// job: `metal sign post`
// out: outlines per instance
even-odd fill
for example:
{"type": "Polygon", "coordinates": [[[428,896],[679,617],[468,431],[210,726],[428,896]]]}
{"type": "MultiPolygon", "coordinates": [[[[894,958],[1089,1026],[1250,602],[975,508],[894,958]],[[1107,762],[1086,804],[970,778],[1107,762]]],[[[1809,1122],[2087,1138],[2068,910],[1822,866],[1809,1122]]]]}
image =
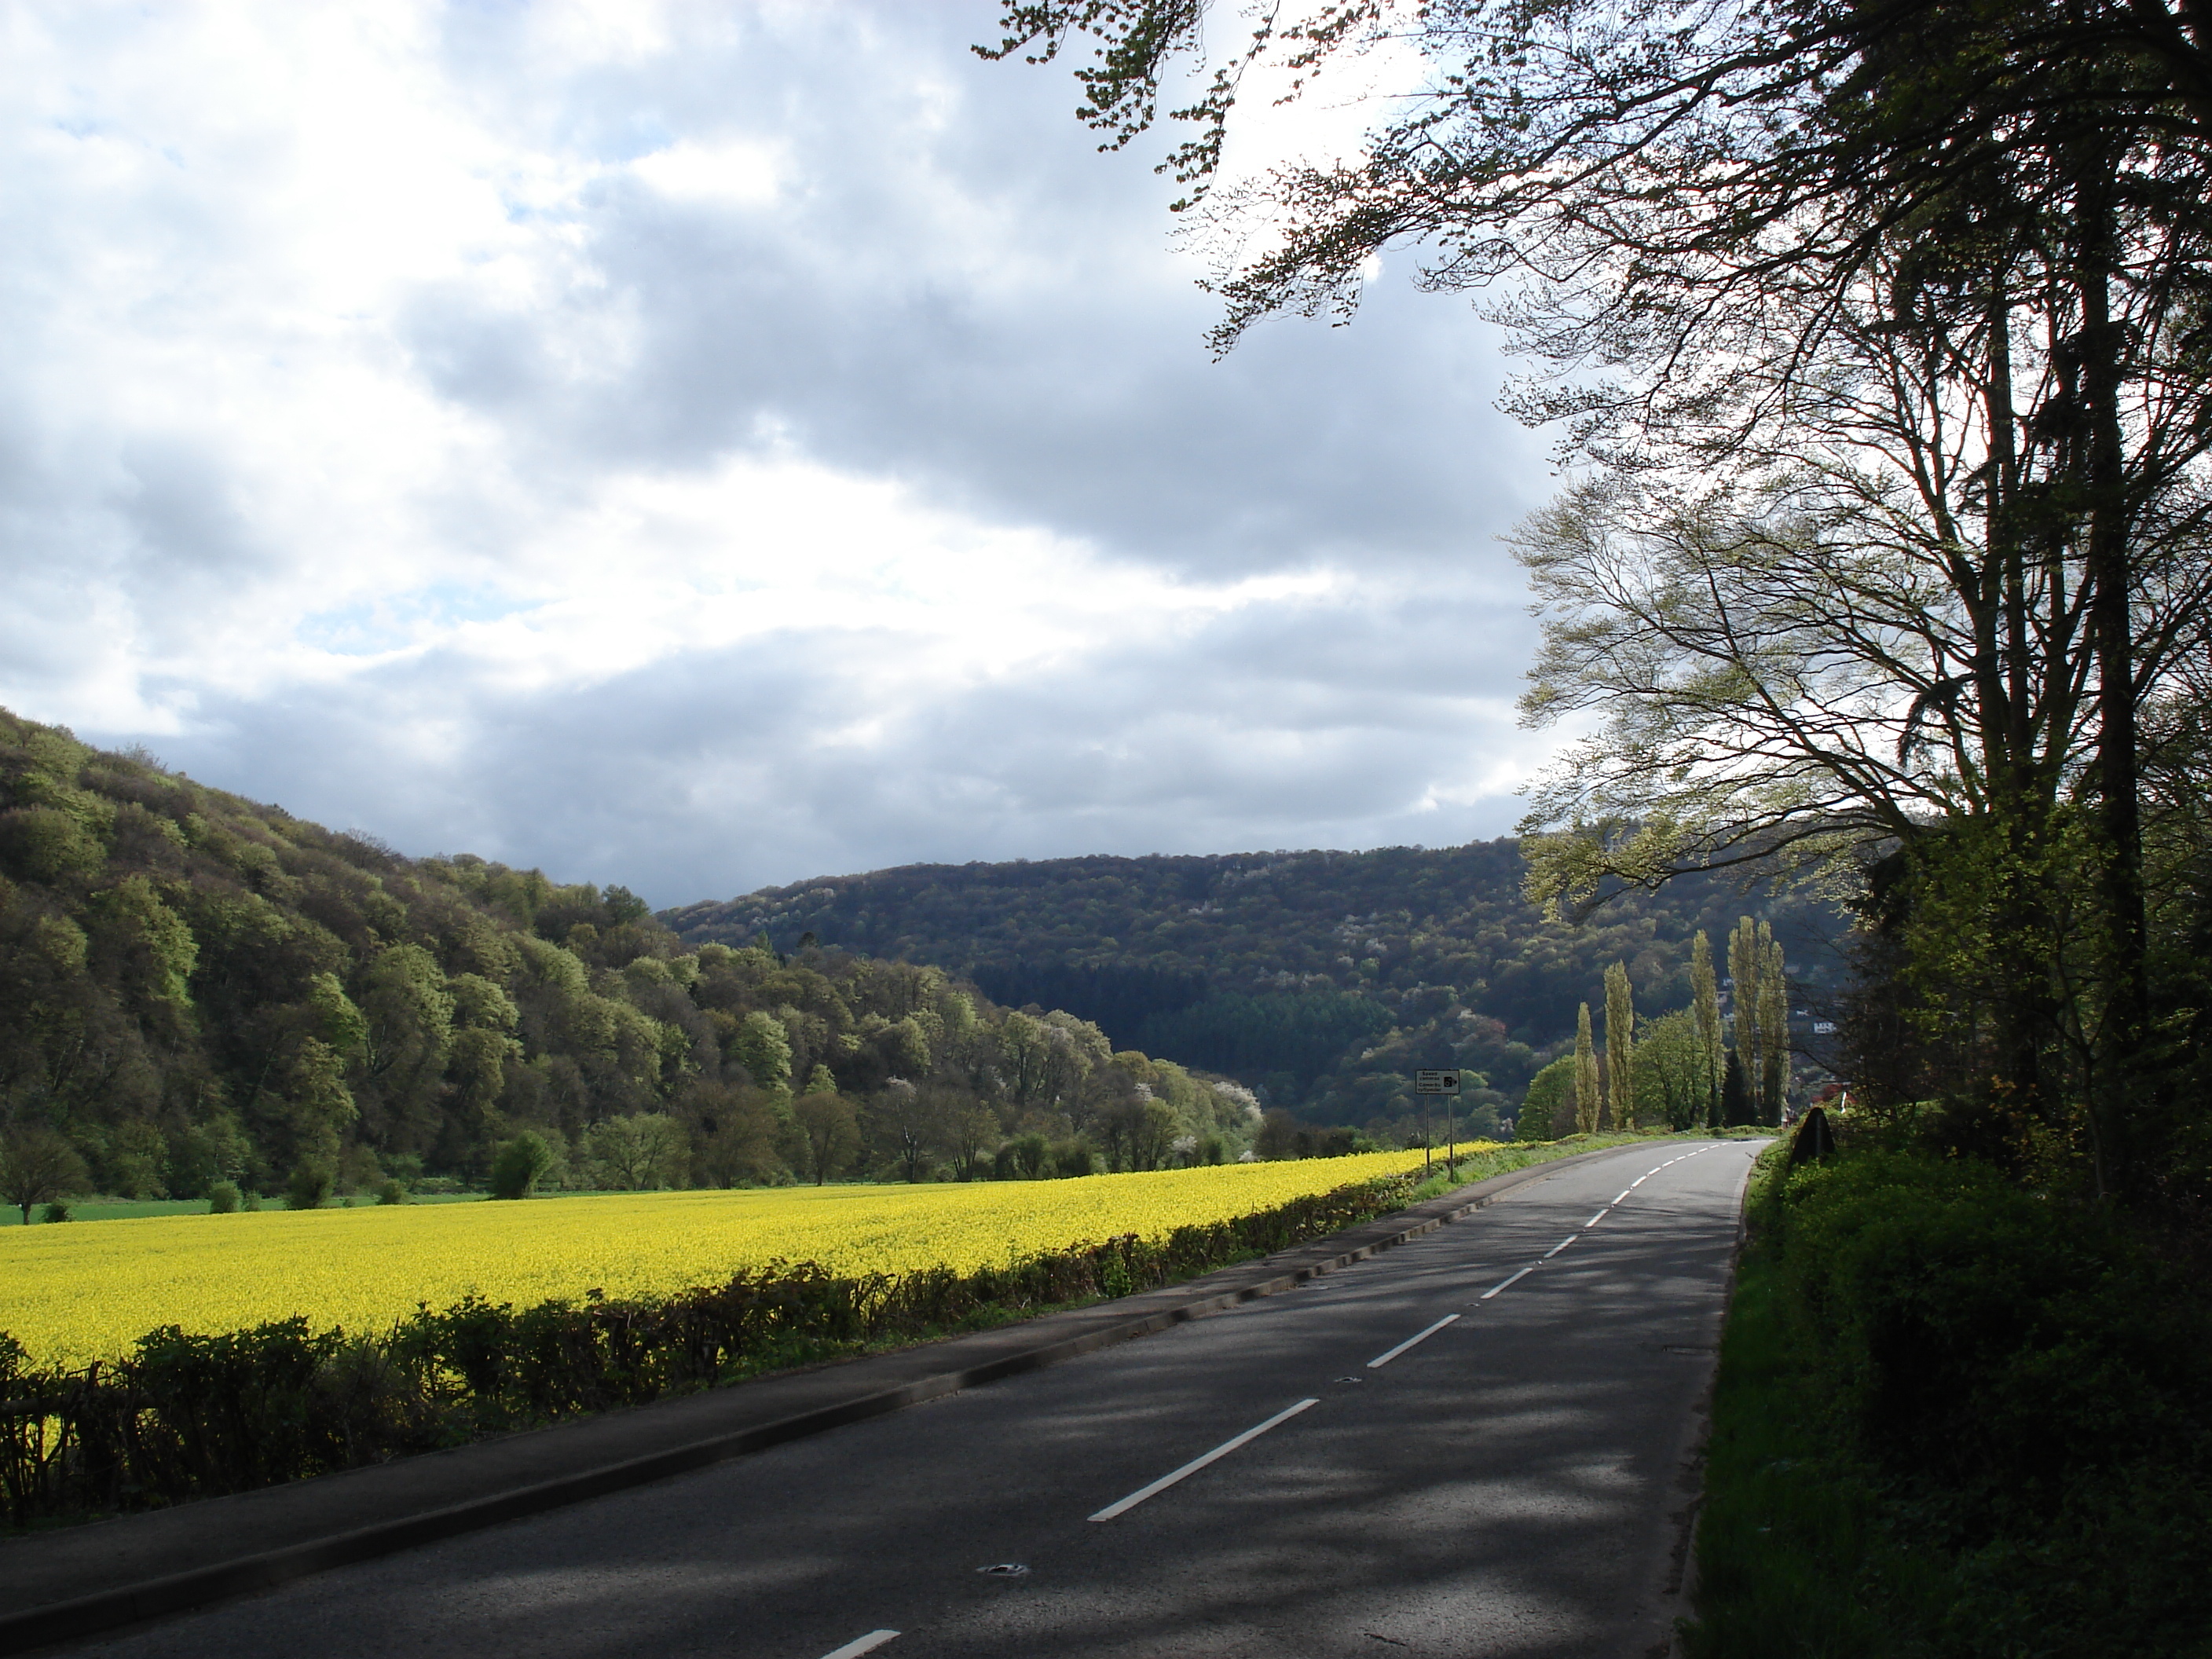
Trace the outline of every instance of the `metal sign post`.
{"type": "Polygon", "coordinates": [[[1415,1089],[1423,1106],[1423,1132],[1425,1152],[1425,1176],[1431,1168],[1428,1101],[1431,1097],[1443,1097],[1446,1101],[1449,1142],[1448,1169],[1456,1164],[1455,1104],[1461,1093],[1461,1072],[1421,1068],[1416,1073],[1415,1089]]]}

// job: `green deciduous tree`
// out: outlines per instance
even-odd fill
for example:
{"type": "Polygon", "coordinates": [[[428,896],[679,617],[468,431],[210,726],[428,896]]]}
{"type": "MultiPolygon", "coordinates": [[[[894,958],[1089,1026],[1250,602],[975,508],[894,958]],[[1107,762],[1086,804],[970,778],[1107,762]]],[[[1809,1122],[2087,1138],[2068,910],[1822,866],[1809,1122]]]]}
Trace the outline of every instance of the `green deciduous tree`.
{"type": "Polygon", "coordinates": [[[330,1164],[311,1158],[296,1164],[288,1181],[285,1196],[286,1207],[295,1212],[321,1208],[329,1200],[335,1188],[335,1174],[330,1164]]]}
{"type": "MultiPolygon", "coordinates": [[[[1047,58],[1087,35],[1081,117],[1120,145],[1152,123],[1163,75],[1187,54],[1212,64],[1200,92],[1168,112],[1194,127],[1168,161],[1223,249],[1221,345],[1273,311],[1349,313],[1380,251],[1411,247],[1432,289],[1495,288],[1492,308],[1540,367],[1514,401],[1595,468],[1523,544],[1548,616],[1529,718],[1602,709],[1613,718],[1540,791],[1528,827],[1560,834],[1538,878],[1553,896],[1742,859],[1864,860],[1890,851],[1931,869],[1961,818],[1988,859],[1977,931],[2085,945],[2011,958],[1974,1011],[1981,1066],[1943,1080],[1948,1096],[1994,1093],[2055,1124],[2070,1097],[2094,1105],[2094,1137],[2127,1169],[2160,1091],[2140,1084],[2154,1021],[2143,828],[2142,715],[2206,648],[2206,451],[2212,434],[2203,273],[2212,258],[2212,60],[2196,13],[2176,0],[1787,0],[1674,9],[1481,0],[1271,8],[1213,64],[1198,0],[1048,0],[1006,6],[1000,54],[1047,58]],[[1368,47],[1419,56],[1351,158],[1289,164],[1212,191],[1240,89],[1256,74],[1291,94],[1368,47]],[[2061,868],[2048,853],[2061,833],[2077,835],[2086,858],[2061,868]]],[[[1915,896],[1957,888],[1950,875],[1890,884],[1893,926],[1915,896]]]]}
{"type": "Polygon", "coordinates": [[[894,1077],[869,1100],[864,1127],[876,1149],[875,1157],[887,1159],[908,1182],[918,1182],[927,1177],[939,1138],[940,1115],[936,1100],[926,1099],[919,1088],[908,1079],[894,1077]]]}
{"type": "Polygon", "coordinates": [[[747,1077],[727,1081],[695,1079],[684,1086],[676,1103],[678,1115],[689,1124],[692,1137],[691,1174],[696,1184],[725,1187],[772,1179],[782,1168],[775,1148],[781,1127],[772,1097],[753,1086],[747,1077]]]}
{"type": "Polygon", "coordinates": [[[1790,1066],[1790,1003],[1784,952],[1781,945],[1769,938],[1761,954],[1759,1079],[1760,1122],[1778,1126],[1786,1106],[1790,1066]]]}
{"type": "Polygon", "coordinates": [[[604,1185],[623,1190],[649,1190],[683,1184],[687,1173],[688,1146],[683,1129],[669,1114],[642,1113],[609,1119],[591,1127],[585,1139],[594,1172],[604,1185]]]}
{"type": "Polygon", "coordinates": [[[956,1178],[963,1182],[982,1178],[1004,1135],[996,1115],[963,1087],[936,1084],[927,1090],[927,1101],[939,1144],[948,1158],[956,1178]]]}
{"type": "Polygon", "coordinates": [[[781,1021],[767,1011],[755,1010],[746,1014],[732,1044],[733,1057],[759,1088],[772,1093],[789,1091],[792,1076],[792,1050],[787,1032],[781,1021]]]}
{"type": "Polygon", "coordinates": [[[1573,1131],[1576,1060],[1571,1054],[1554,1060],[1540,1070],[1531,1080],[1520,1109],[1516,1137],[1517,1141],[1546,1142],[1573,1131]]]}
{"type": "Polygon", "coordinates": [[[0,1200],[20,1209],[24,1224],[28,1224],[33,1206],[82,1193],[89,1177],[84,1162],[67,1139],[52,1129],[42,1126],[20,1127],[0,1136],[0,1200]]]}
{"type": "Polygon", "coordinates": [[[850,1103],[834,1092],[808,1092],[792,1103],[799,1155],[817,1185],[823,1184],[831,1176],[842,1172],[862,1144],[859,1127],[850,1103]]]}
{"type": "Polygon", "coordinates": [[[1711,1073],[1694,1007],[1674,1011],[1646,1024],[1638,1041],[1635,1066],[1639,1103],[1644,1117],[1664,1122],[1673,1131],[1692,1129],[1706,1121],[1712,1093],[1711,1073]]]}

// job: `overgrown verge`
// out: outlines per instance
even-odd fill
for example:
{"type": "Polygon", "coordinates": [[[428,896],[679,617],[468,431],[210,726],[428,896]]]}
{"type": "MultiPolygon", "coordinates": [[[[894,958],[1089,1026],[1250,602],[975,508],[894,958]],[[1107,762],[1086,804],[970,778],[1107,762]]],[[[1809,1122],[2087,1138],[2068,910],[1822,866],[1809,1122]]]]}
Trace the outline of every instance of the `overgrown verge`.
{"type": "Polygon", "coordinates": [[[470,1298],[438,1312],[425,1307],[380,1336],[315,1328],[302,1316],[215,1336],[164,1328],[140,1338],[129,1357],[71,1372],[38,1370],[15,1340],[0,1333],[0,1462],[9,1522],[19,1529],[253,1489],[726,1383],[772,1370],[999,1323],[1054,1309],[1150,1289],[1314,1239],[1404,1206],[1418,1182],[1411,1175],[1357,1183],[1226,1221],[1181,1227],[1156,1242],[1126,1235],[965,1274],[945,1269],[839,1276],[808,1261],[743,1269],[726,1283],[636,1300],[550,1300],[526,1309],[470,1298]]]}
{"type": "Polygon", "coordinates": [[[1695,1659],[2212,1654],[2212,1576],[2204,1571],[2204,1540],[2212,1535],[2212,1298],[2121,1218],[2031,1193],[1975,1160],[1847,1139],[1838,1157],[1789,1171],[1783,1142],[1763,1161],[1752,1195],[1752,1228],[1723,1340],[1698,1544],[1699,1583],[1685,1649],[1695,1659]]]}

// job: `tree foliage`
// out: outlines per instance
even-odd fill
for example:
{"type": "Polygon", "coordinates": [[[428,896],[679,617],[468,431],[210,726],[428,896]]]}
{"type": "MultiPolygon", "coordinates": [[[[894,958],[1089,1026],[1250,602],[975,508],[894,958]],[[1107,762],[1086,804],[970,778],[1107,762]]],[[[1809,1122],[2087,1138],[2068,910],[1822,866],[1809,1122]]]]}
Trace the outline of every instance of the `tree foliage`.
{"type": "Polygon", "coordinates": [[[0,1139],[28,1206],[77,1190],[149,1197],[290,1192],[299,1205],[421,1180],[648,1187],[784,1181],[823,1170],[802,1132],[794,1092],[843,1100],[857,1138],[835,1145],[829,1167],[868,1176],[988,1173],[1000,1143],[1024,1133],[1157,1164],[1208,1136],[1234,1156],[1250,1144],[1258,1104],[1246,1090],[1115,1048],[1096,1025],[1057,1009],[1012,1013],[939,968],[827,951],[684,945],[623,890],[569,885],[470,857],[416,860],[199,785],[143,757],[100,753],[63,732],[0,714],[0,1139]],[[1157,1108],[1134,1136],[1108,1121],[1085,1079],[1111,1064],[1157,1108]],[[908,1093],[919,1109],[911,1138],[886,1127],[908,1093]]]}
{"type": "Polygon", "coordinates": [[[1593,1133],[1601,1127],[1603,1096],[1599,1062],[1593,1041],[1592,1023],[1588,1003],[1579,1006],[1574,1049],[1574,1091],[1576,1133],[1593,1133]]]}
{"type": "Polygon", "coordinates": [[[61,1200],[82,1190],[88,1177],[85,1164],[67,1140],[50,1128],[34,1126],[15,1129],[0,1139],[0,1200],[20,1208],[23,1223],[28,1224],[33,1206],[61,1200]]]}
{"type": "MultiPolygon", "coordinates": [[[[1311,1121],[1362,1126],[1379,1138],[1401,1138],[1417,1118],[1413,1074],[1423,1067],[1480,1072],[1488,1085],[1468,1097],[1470,1111],[1510,1109],[1536,1072],[1571,1042],[1577,1003],[1602,998],[1604,963],[1623,961],[1641,1005],[1664,1009],[1692,995],[1685,947],[1693,933],[1732,926],[1746,897],[1730,881],[1687,878],[1660,893],[1626,892],[1581,921],[1548,918],[1522,891],[1528,869],[1514,841],[1444,848],[1053,860],[905,867],[810,881],[667,912],[666,920],[690,944],[766,939],[787,951],[808,933],[840,948],[930,963],[966,975],[1001,1003],[1062,1008],[1099,1026],[1114,1044],[1243,1079],[1311,1121]]],[[[1836,985],[1844,963],[1836,947],[1847,918],[1816,894],[1764,894],[1754,906],[1786,939],[1808,986],[1836,985]]],[[[1045,1058],[1030,1015],[1006,1025],[1017,1093],[1045,1058]]]]}
{"type": "Polygon", "coordinates": [[[1608,964],[1605,977],[1606,1097],[1608,1109],[1608,1127],[1614,1129],[1633,1128],[1637,1121],[1638,1096],[1635,1018],[1632,989],[1624,963],[1608,964]]]}
{"type": "MultiPolygon", "coordinates": [[[[2159,938],[2145,742],[2208,651],[2207,444],[2212,442],[2212,346],[2203,326],[2212,252],[2212,61],[2195,13],[2168,0],[1730,0],[1663,7],[1354,0],[1267,12],[1170,118],[1195,125],[1166,165],[1197,188],[1183,203],[1221,247],[1219,346],[1273,312],[1348,315],[1379,252],[1411,250],[1429,288],[1478,290],[1534,369],[1509,401],[1531,421],[1555,422],[1578,480],[1522,538],[1547,632],[1524,712],[1537,723],[1588,711],[1597,728],[1546,781],[1529,817],[1537,890],[1555,902],[1744,859],[1814,864],[1877,911],[1876,972],[1904,975],[1879,994],[1936,1093],[1959,1112],[2074,1144],[2094,1178],[2144,1191],[2177,1152],[2171,1055],[2160,1031],[2191,1006],[2159,938]],[[1224,177],[1234,110],[1254,76],[1289,96],[1365,52],[1386,63],[1377,120],[1352,156],[1224,177]],[[1938,913],[1954,934],[1984,941],[1967,981],[1943,978],[1938,913]]],[[[1088,38],[1082,118],[1125,144],[1159,116],[1158,89],[1188,62],[1209,63],[1201,3],[1008,4],[996,55],[1048,58],[1088,38]]],[[[1743,1054],[1750,1095],[1769,1095],[1771,1055],[1743,1054]]]]}

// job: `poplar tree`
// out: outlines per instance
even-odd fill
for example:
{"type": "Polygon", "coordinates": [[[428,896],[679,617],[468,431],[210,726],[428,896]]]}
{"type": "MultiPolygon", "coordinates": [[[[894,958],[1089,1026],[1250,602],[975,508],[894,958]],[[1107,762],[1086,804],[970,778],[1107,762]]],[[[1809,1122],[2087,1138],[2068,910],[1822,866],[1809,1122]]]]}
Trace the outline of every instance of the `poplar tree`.
{"type": "Polygon", "coordinates": [[[1741,1073],[1743,1085],[1756,1114],[1761,1053],[1759,1038],[1760,990],[1763,976],[1763,952],[1758,933],[1759,924],[1750,916],[1742,916],[1730,935],[1728,950],[1732,1033],[1731,1053],[1741,1073]]]}
{"type": "Polygon", "coordinates": [[[1577,1133],[1591,1133],[1596,1132],[1601,1103],[1601,1080],[1594,1042],[1589,1005],[1584,1001],[1578,1007],[1575,1060],[1576,1122],[1577,1133]]]}
{"type": "Polygon", "coordinates": [[[1632,987],[1624,962],[1615,962],[1605,969],[1607,1078],[1606,1085],[1613,1129],[1626,1130],[1634,1127],[1636,1115],[1634,1015],[1632,987]]]}
{"type": "Polygon", "coordinates": [[[1723,1061],[1723,1027],[1711,946],[1706,933],[1701,928],[1693,934],[1691,958],[1692,1000],[1700,1065],[1698,1118],[1708,1127],[1720,1126],[1720,1091],[1723,1061]]]}
{"type": "Polygon", "coordinates": [[[1769,936],[1768,924],[1759,924],[1762,945],[1759,1010],[1760,1066],[1759,1084],[1761,1121],[1769,1125],[1778,1125],[1787,1100],[1789,1070],[1789,1026],[1788,989],[1782,945],[1769,936]]]}

